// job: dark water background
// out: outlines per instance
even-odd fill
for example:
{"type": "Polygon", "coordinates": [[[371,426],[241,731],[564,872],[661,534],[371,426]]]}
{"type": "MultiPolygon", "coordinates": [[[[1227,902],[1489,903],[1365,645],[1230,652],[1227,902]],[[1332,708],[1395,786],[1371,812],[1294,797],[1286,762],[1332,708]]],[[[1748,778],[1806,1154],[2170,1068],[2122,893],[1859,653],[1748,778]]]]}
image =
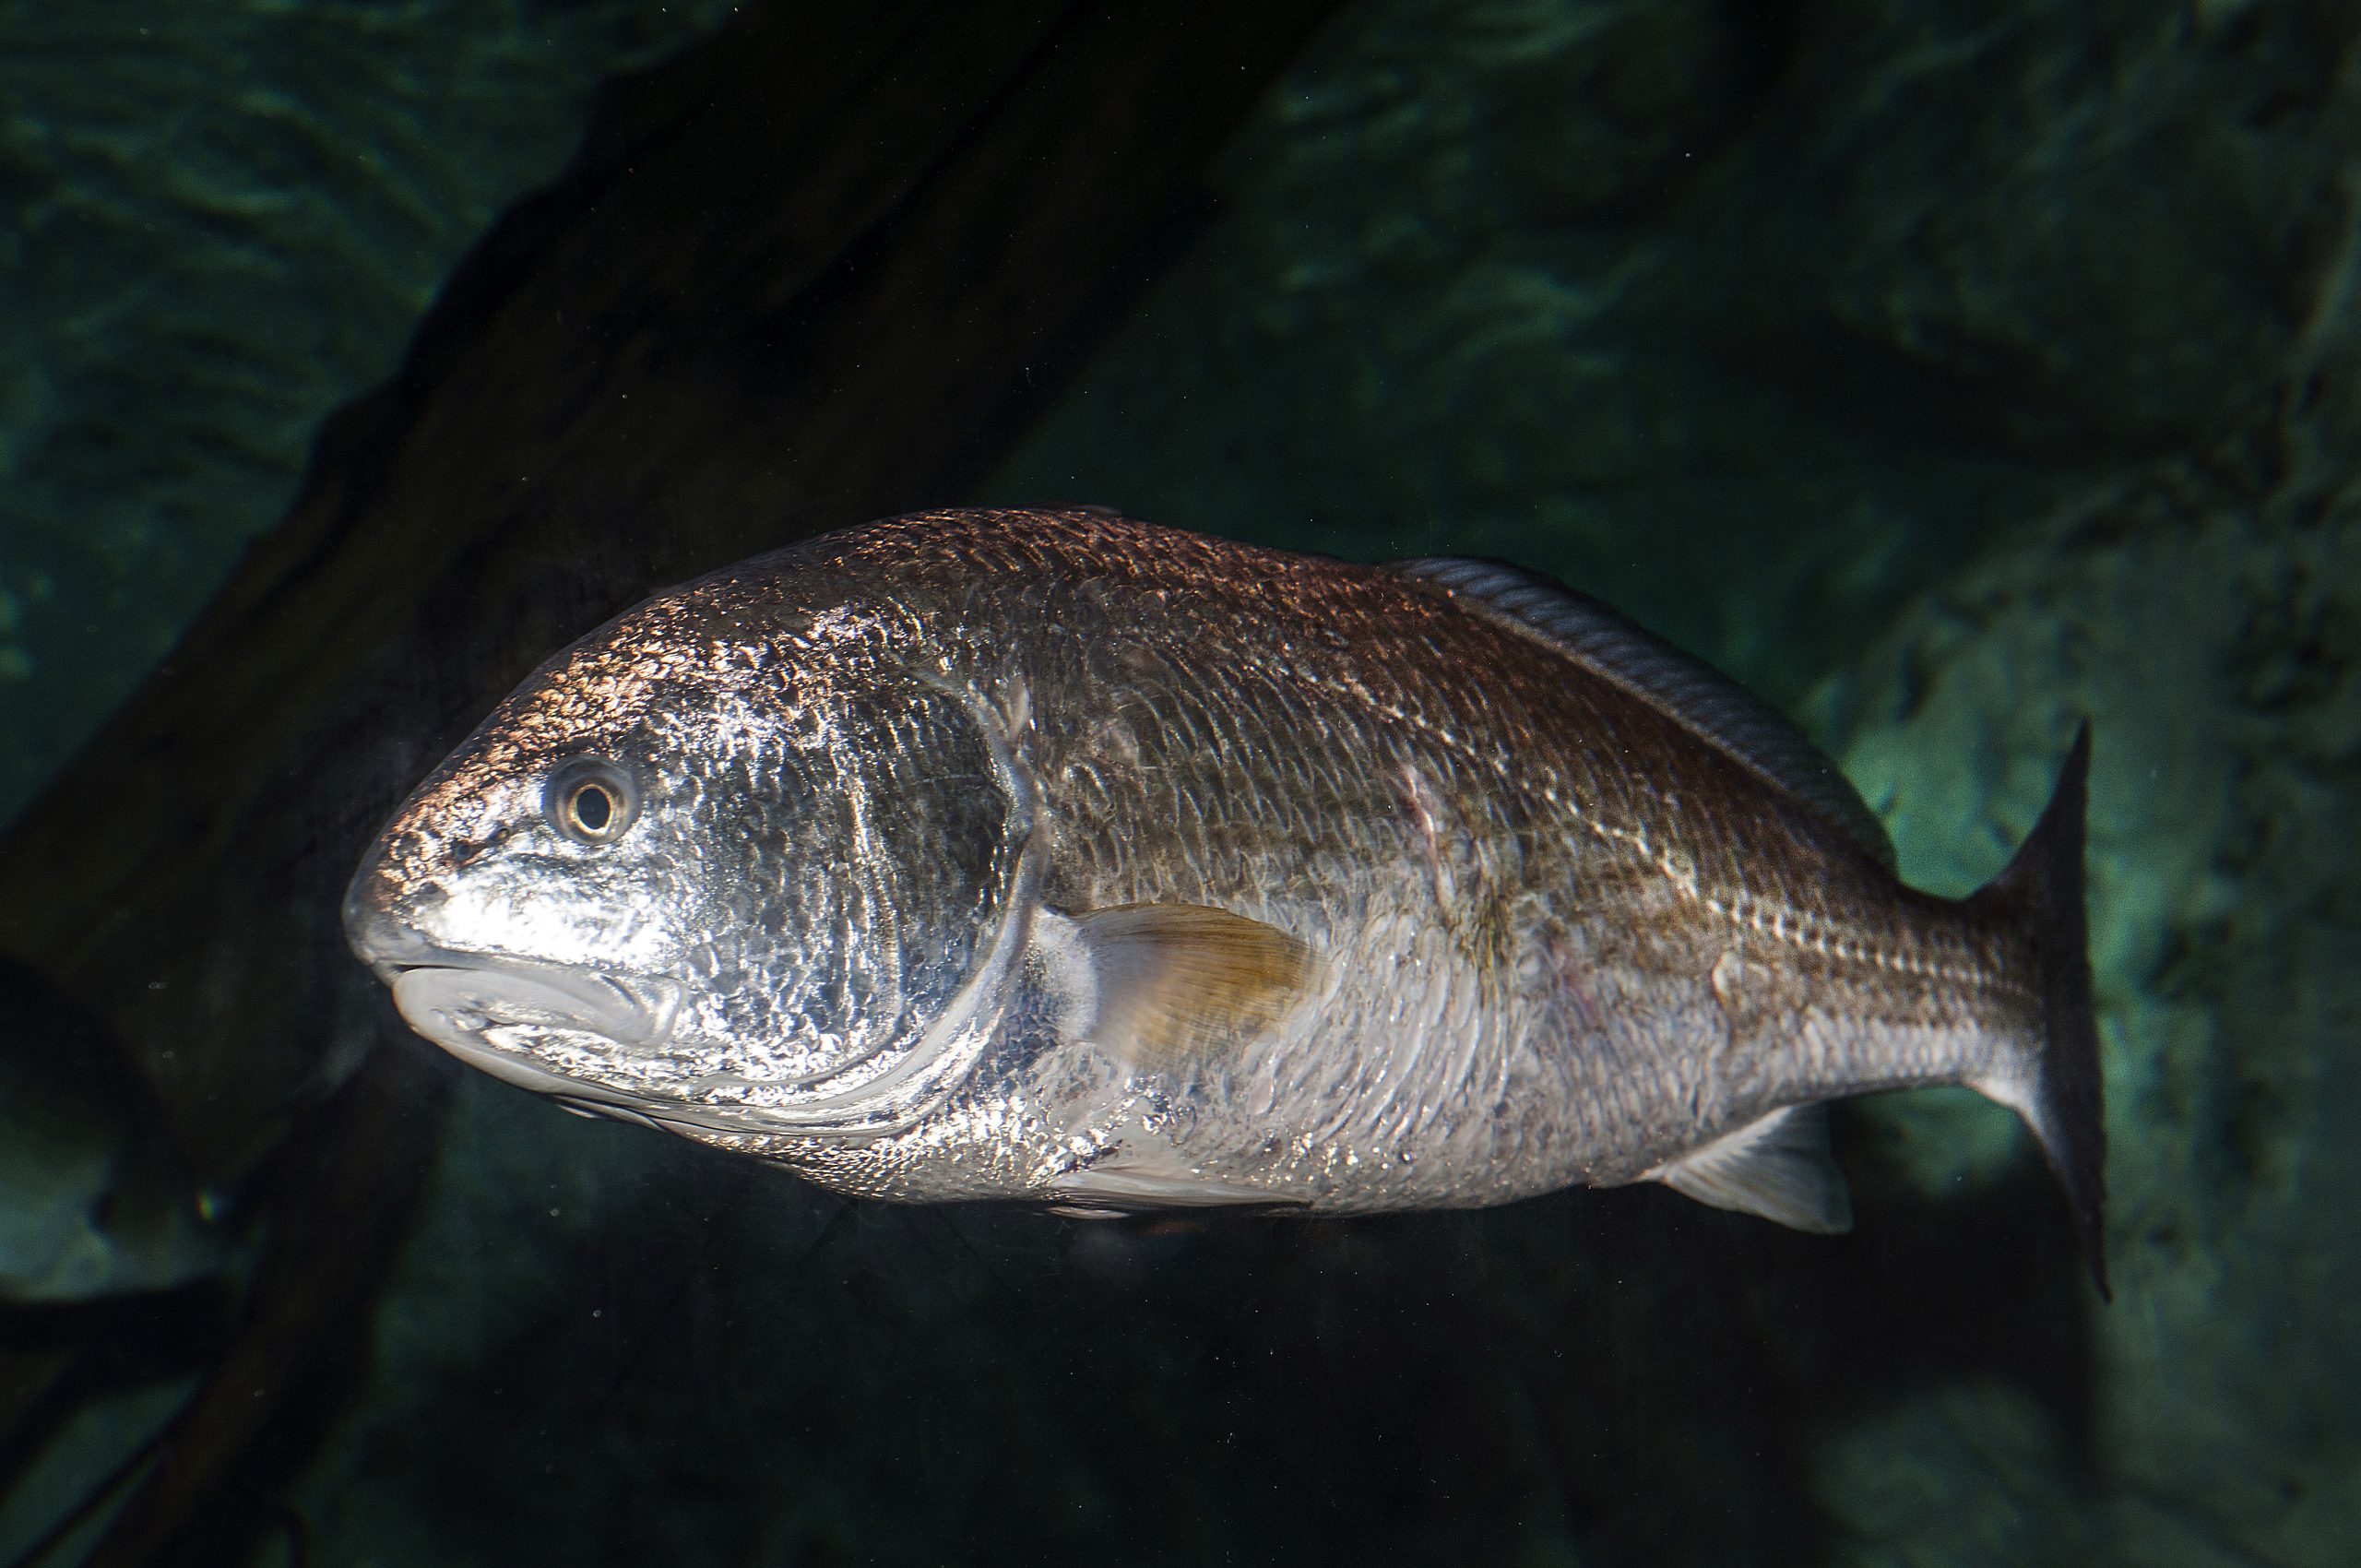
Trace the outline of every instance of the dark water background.
{"type": "MultiPolygon", "coordinates": [[[[1598,592],[1794,711],[1888,818],[1913,882],[1961,893],[1991,873],[2035,815],[2078,715],[2094,719],[2093,923],[2109,1100],[2111,1308],[2090,1295],[2047,1176],[2007,1117],[1962,1095],[1892,1096],[1839,1117],[1859,1223],[1845,1239],[1805,1238],[1653,1191],[1566,1194],[1489,1213],[1339,1222],[1089,1226],[1020,1212],[857,1206],[655,1134],[576,1121],[384,1030],[425,1111],[391,1115],[380,1164],[327,1107],[385,1017],[343,1013],[299,1049],[259,1024],[250,1050],[309,1063],[267,1104],[169,1067],[179,996],[97,933],[52,957],[43,887],[9,884],[0,1033],[0,1282],[34,1300],[0,1307],[0,1565],[72,1525],[42,1562],[112,1561],[352,1563],[1234,1562],[2339,1564],[2361,1560],[2361,910],[2352,837],[2361,779],[2360,12],[2346,5],[1712,5],[1701,0],[1360,0],[1321,28],[1198,175],[1209,196],[1130,255],[1118,301],[1009,392],[985,478],[922,501],[1102,502],[1169,524],[1353,557],[1506,555],[1598,592]],[[303,1261],[334,1251],[378,1260],[317,1287],[303,1261]],[[224,1419],[231,1368],[268,1417],[224,1419]],[[123,1547],[137,1509],[173,1526],[123,1547]]],[[[395,372],[420,315],[497,213],[565,164],[599,80],[683,47],[737,10],[727,5],[125,3],[73,10],[6,1],[0,36],[0,816],[29,808],[290,509],[319,421],[395,372]]],[[[357,790],[396,796],[450,734],[406,733],[357,790]]],[[[820,54],[763,90],[824,94],[820,54]]],[[[228,916],[208,954],[265,941],[228,916]]],[[[662,244],[603,264],[664,273],[662,244]]],[[[344,964],[331,931],[292,966],[344,964]]]]}

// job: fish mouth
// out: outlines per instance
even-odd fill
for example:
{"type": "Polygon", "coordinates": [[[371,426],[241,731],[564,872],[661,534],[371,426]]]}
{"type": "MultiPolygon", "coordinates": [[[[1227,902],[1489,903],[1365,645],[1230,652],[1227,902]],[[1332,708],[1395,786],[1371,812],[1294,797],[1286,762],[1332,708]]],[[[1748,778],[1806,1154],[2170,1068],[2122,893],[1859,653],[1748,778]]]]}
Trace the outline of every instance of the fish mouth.
{"type": "Polygon", "coordinates": [[[522,1048],[521,1040],[539,1035],[561,1035],[615,1053],[659,1051],[670,1036],[682,992],[679,982],[660,977],[620,974],[503,955],[438,947],[407,930],[379,921],[353,944],[372,969],[390,987],[397,1011],[411,1028],[447,1052],[509,1083],[564,1100],[575,1108],[606,1111],[635,1104],[634,1098],[547,1067],[522,1048]]]}

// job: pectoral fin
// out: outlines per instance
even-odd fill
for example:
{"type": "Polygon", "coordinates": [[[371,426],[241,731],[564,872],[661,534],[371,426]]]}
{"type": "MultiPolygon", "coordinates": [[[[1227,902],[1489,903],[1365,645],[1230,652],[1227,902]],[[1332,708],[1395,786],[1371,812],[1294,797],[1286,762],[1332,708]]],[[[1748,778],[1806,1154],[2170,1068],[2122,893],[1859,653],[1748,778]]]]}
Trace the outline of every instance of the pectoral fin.
{"type": "Polygon", "coordinates": [[[1085,1037],[1120,1059],[1137,1065],[1169,1067],[1240,1048],[1277,1022],[1303,992],[1311,973],[1310,953],[1303,942],[1269,925],[1220,909],[1192,905],[1156,904],[1115,908],[1072,916],[1090,967],[1095,1006],[1085,1037]]]}
{"type": "Polygon", "coordinates": [[[1827,1234],[1850,1230],[1852,1217],[1848,1188],[1829,1151],[1826,1107],[1817,1103],[1784,1107],[1649,1171],[1644,1178],[1658,1181],[1689,1197],[1714,1207],[1754,1214],[1799,1230],[1827,1234]]]}

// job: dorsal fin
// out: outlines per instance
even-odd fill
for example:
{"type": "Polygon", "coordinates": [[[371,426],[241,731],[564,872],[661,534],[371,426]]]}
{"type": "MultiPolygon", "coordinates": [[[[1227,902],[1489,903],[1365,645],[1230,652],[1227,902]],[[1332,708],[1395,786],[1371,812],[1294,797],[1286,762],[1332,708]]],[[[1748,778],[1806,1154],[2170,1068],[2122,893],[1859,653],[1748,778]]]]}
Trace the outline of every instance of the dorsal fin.
{"type": "Polygon", "coordinates": [[[1707,663],[1666,641],[1604,603],[1536,573],[1503,563],[1465,557],[1435,557],[1393,563],[1394,569],[1441,586],[1501,623],[1558,650],[1596,674],[1655,707],[1760,778],[1791,796],[1892,870],[1896,865],[1893,847],[1882,826],[1834,763],[1780,712],[1707,663]]]}

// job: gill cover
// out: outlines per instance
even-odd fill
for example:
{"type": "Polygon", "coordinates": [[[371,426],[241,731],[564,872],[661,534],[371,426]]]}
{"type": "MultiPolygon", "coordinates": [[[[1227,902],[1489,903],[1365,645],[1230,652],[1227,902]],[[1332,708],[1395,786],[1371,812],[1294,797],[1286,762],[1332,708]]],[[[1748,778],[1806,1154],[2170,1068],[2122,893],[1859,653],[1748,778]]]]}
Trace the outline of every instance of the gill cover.
{"type": "MultiPolygon", "coordinates": [[[[913,826],[945,746],[958,741],[981,747],[1003,806],[988,887],[960,887],[955,900],[986,911],[964,975],[945,995],[896,994],[900,1016],[867,1051],[823,1075],[778,1083],[718,1076],[692,1085],[685,1101],[606,1095],[577,1082],[564,1091],[588,1110],[620,1109],[684,1134],[871,1138],[903,1130],[923,1117],[963,1082],[991,1043],[1013,990],[1029,936],[1043,855],[1037,826],[1036,791],[1000,712],[979,695],[928,674],[907,674],[885,680],[872,670],[870,699],[883,707],[867,754],[843,758],[837,779],[850,792],[856,839],[848,861],[821,873],[849,874],[866,885],[858,898],[873,902],[896,891],[921,899],[930,878],[958,874],[913,826]],[[866,875],[889,862],[897,874],[876,881],[866,875]]],[[[880,910],[887,927],[924,922],[930,910],[880,910]]]]}

